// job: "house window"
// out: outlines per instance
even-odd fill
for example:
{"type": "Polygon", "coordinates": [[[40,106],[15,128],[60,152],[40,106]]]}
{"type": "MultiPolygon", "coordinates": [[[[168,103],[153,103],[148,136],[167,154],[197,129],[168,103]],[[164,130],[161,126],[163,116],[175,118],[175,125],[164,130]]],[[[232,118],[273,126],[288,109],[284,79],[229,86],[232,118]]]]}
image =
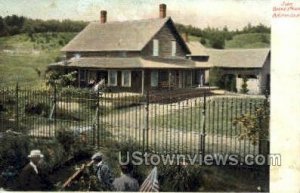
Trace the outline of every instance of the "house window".
{"type": "Polygon", "coordinates": [[[239,73],[238,78],[242,78],[253,79],[257,79],[257,76],[255,75],[244,75],[240,74],[239,73]]]}
{"type": "Polygon", "coordinates": [[[74,58],[79,59],[81,56],[81,54],[77,53],[75,55],[74,53],[74,58]]]}
{"type": "Polygon", "coordinates": [[[154,39],[153,42],[153,56],[158,56],[159,54],[159,41],[156,39],[154,39]]]}
{"type": "Polygon", "coordinates": [[[120,57],[127,57],[127,52],[120,52],[120,57]]]}
{"type": "Polygon", "coordinates": [[[125,87],[131,87],[131,71],[125,70],[127,71],[122,71],[122,86],[125,87]]]}
{"type": "Polygon", "coordinates": [[[157,87],[158,85],[158,71],[154,70],[156,71],[151,71],[151,87],[157,87]]]}
{"type": "Polygon", "coordinates": [[[117,86],[117,71],[108,71],[108,86],[117,86]]]}
{"type": "Polygon", "coordinates": [[[176,41],[171,41],[172,46],[171,44],[172,48],[172,54],[171,52],[172,56],[176,56],[176,41]]]}
{"type": "Polygon", "coordinates": [[[80,72],[79,77],[80,77],[80,81],[85,81],[86,79],[86,72],[87,71],[83,70],[78,71],[80,72]]]}

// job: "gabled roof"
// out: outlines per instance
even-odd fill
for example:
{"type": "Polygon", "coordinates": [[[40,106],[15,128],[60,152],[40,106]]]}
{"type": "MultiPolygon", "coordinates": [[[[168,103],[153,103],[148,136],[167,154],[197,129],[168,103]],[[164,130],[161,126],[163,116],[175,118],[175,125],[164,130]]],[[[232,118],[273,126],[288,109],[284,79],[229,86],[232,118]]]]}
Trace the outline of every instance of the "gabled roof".
{"type": "Polygon", "coordinates": [[[208,62],[217,67],[232,68],[262,68],[270,52],[270,49],[262,48],[264,49],[226,49],[222,50],[212,49],[207,49],[208,55],[209,53],[209,58],[208,62]]]}
{"type": "Polygon", "coordinates": [[[169,17],[167,18],[159,18],[153,19],[139,20],[116,22],[103,23],[97,22],[92,22],[65,46],[61,51],[141,51],[144,47],[160,29],[164,26],[166,22],[171,21],[169,17]]]}
{"type": "Polygon", "coordinates": [[[206,47],[203,46],[200,42],[196,41],[187,41],[189,42],[185,42],[187,46],[191,52],[191,54],[189,55],[194,56],[208,56],[208,54],[206,50],[207,50],[206,47]]]}

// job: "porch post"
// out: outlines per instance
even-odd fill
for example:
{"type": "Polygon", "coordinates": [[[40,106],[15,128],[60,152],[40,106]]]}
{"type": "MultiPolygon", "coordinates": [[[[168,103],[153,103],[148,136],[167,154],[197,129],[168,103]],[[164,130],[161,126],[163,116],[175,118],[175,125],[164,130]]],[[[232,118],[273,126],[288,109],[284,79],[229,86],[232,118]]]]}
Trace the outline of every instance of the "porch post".
{"type": "Polygon", "coordinates": [[[142,95],[144,95],[144,84],[145,80],[144,82],[145,76],[144,70],[142,70],[142,95]]]}
{"type": "Polygon", "coordinates": [[[78,87],[80,87],[80,81],[81,77],[80,76],[81,71],[82,70],[78,69],[78,87]]]}
{"type": "Polygon", "coordinates": [[[169,69],[168,71],[168,89],[170,92],[171,82],[171,73],[169,69]]]}

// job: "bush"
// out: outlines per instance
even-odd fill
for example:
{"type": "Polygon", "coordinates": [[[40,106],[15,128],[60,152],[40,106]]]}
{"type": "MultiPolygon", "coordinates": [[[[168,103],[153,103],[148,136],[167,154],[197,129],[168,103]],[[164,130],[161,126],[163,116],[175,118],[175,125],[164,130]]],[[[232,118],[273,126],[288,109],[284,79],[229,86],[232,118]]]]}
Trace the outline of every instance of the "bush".
{"type": "Polygon", "coordinates": [[[76,80],[77,71],[74,71],[67,74],[64,74],[58,71],[53,70],[49,69],[48,69],[46,73],[46,85],[48,85],[52,87],[56,86],[56,87],[60,88],[62,87],[71,86],[75,84],[76,80]]]}
{"type": "Polygon", "coordinates": [[[248,81],[247,77],[244,76],[242,79],[243,79],[243,82],[241,86],[242,88],[240,90],[241,93],[246,94],[250,91],[249,90],[247,87],[248,87],[247,82],[248,81]]]}
{"type": "Polygon", "coordinates": [[[239,135],[239,139],[241,140],[245,139],[249,139],[253,145],[257,145],[260,139],[261,140],[268,140],[269,136],[269,130],[270,112],[270,108],[268,99],[266,97],[266,99],[263,104],[256,108],[254,113],[252,114],[245,114],[235,119],[234,118],[233,124],[236,126],[240,125],[242,127],[242,131],[239,135]]]}
{"type": "Polygon", "coordinates": [[[213,69],[212,67],[209,73],[209,85],[212,86],[216,86],[220,88],[222,88],[223,84],[222,73],[221,69],[217,67],[213,67],[213,69]]]}
{"type": "Polygon", "coordinates": [[[158,180],[160,184],[160,191],[166,191],[183,192],[196,191],[200,188],[202,180],[202,175],[200,171],[200,167],[199,166],[189,165],[159,165],[158,170],[159,178],[158,180]]]}
{"type": "Polygon", "coordinates": [[[6,133],[0,133],[0,139],[1,143],[0,150],[0,163],[1,169],[5,169],[9,166],[12,166],[18,169],[22,168],[26,163],[27,161],[27,157],[30,147],[30,141],[29,137],[22,135],[17,135],[6,133]]]}
{"type": "Polygon", "coordinates": [[[49,104],[48,104],[41,102],[31,101],[25,104],[25,113],[32,115],[40,115],[45,117],[49,116],[50,108],[49,104]]]}
{"type": "Polygon", "coordinates": [[[214,34],[213,34],[210,39],[210,43],[212,47],[213,48],[220,49],[224,49],[225,45],[225,39],[223,35],[218,33],[214,34]]]}
{"type": "Polygon", "coordinates": [[[86,137],[84,134],[78,134],[71,130],[65,129],[60,129],[57,133],[56,140],[61,144],[64,149],[64,151],[71,155],[75,157],[82,156],[80,157],[90,156],[92,153],[92,147],[87,144],[86,137]]]}
{"type": "Polygon", "coordinates": [[[235,75],[230,74],[226,74],[222,76],[223,84],[222,86],[221,84],[221,88],[222,88],[226,90],[235,92],[237,91],[236,88],[236,79],[235,75]]]}

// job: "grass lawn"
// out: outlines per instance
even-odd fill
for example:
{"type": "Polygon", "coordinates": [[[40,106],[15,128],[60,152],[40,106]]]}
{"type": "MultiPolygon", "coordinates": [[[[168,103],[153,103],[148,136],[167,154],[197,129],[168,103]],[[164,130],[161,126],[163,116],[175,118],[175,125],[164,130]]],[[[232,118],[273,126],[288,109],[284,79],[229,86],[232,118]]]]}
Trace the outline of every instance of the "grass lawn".
{"type": "MultiPolygon", "coordinates": [[[[254,114],[255,108],[263,103],[263,98],[224,98],[219,98],[212,98],[207,100],[206,111],[205,123],[206,133],[213,134],[231,136],[237,136],[240,132],[240,128],[234,127],[232,123],[234,119],[239,117],[243,114],[254,114]]],[[[165,114],[156,116],[152,121],[153,121],[161,127],[166,127],[182,131],[193,132],[193,131],[200,132],[203,125],[204,116],[203,115],[203,103],[198,103],[196,104],[188,104],[186,108],[184,104],[179,104],[179,108],[175,110],[169,110],[172,112],[165,114]]]]}
{"type": "Polygon", "coordinates": [[[54,62],[61,54],[59,50],[64,45],[71,39],[75,36],[76,33],[40,33],[34,34],[31,37],[26,34],[17,35],[8,37],[0,37],[0,86],[14,86],[17,81],[22,85],[26,85],[32,87],[39,87],[43,84],[44,80],[44,72],[48,64],[54,62]],[[41,71],[40,75],[36,72],[41,71]]]}

